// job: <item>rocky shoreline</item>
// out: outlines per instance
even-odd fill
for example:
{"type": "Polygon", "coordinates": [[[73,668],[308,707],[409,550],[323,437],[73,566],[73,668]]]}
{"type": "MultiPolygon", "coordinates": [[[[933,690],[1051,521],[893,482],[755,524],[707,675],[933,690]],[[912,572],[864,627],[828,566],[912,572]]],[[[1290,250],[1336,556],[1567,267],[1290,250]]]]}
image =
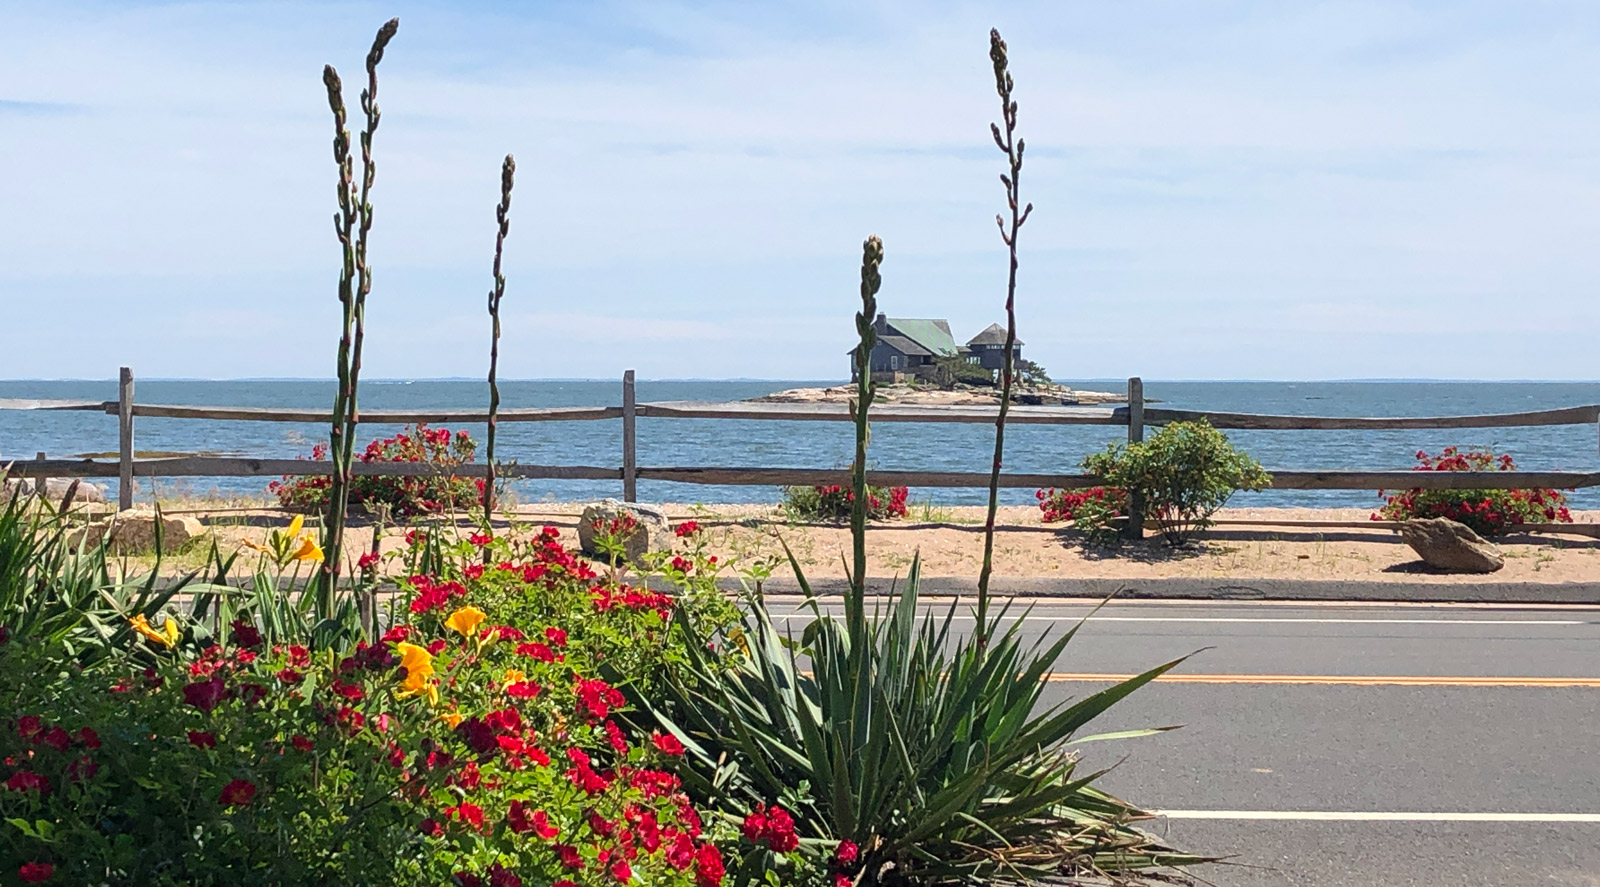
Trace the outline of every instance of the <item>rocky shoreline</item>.
{"type": "MultiPolygon", "coordinates": [[[[997,389],[962,386],[949,390],[903,384],[882,384],[877,389],[876,402],[880,404],[935,405],[994,405],[1000,401],[997,389]]],[[[1127,395],[1105,392],[1076,390],[1065,386],[1019,386],[1013,390],[1013,403],[1029,405],[1094,405],[1127,403],[1127,395]]],[[[827,387],[791,389],[749,399],[749,402],[780,403],[846,403],[856,395],[856,389],[852,384],[827,387]]]]}

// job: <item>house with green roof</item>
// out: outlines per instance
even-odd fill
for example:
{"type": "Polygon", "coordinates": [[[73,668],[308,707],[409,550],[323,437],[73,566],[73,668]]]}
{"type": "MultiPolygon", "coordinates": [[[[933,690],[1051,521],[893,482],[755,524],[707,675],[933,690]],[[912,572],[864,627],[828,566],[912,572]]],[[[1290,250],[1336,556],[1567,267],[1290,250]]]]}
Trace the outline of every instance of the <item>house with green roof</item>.
{"type": "MultiPolygon", "coordinates": [[[[912,378],[934,379],[935,360],[940,357],[957,356],[975,362],[973,349],[956,344],[948,322],[941,319],[889,318],[880,313],[873,322],[878,339],[870,355],[870,369],[873,378],[878,381],[897,382],[912,378]]],[[[855,359],[857,349],[850,349],[852,381],[855,379],[855,359]]]]}

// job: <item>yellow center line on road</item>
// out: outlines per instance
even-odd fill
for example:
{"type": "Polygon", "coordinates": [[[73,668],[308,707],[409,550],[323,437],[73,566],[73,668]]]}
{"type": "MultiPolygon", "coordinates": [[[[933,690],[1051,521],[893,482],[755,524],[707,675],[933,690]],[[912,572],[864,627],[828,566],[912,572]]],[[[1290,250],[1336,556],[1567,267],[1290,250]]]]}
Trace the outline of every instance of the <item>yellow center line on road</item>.
{"type": "MultiPolygon", "coordinates": [[[[1167,674],[1155,678],[1158,683],[1344,685],[1360,686],[1495,687],[1590,688],[1600,689],[1600,678],[1568,677],[1396,676],[1352,675],[1265,675],[1243,674],[1167,674]]],[[[1044,682],[1120,682],[1136,676],[1131,674],[1053,673],[1044,675],[1044,682]]]]}

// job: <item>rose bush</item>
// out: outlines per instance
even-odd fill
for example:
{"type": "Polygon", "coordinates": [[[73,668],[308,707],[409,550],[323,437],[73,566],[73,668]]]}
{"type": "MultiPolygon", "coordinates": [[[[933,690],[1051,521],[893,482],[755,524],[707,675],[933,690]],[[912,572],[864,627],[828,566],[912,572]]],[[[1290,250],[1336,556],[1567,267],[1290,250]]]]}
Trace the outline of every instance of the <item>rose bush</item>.
{"type": "MultiPolygon", "coordinates": [[[[426,463],[438,469],[438,474],[409,477],[358,475],[353,478],[349,500],[354,505],[386,504],[396,518],[453,510],[465,510],[482,501],[484,480],[454,476],[451,472],[459,466],[472,463],[477,446],[466,430],[433,429],[419,423],[391,437],[372,441],[358,457],[361,462],[403,462],[426,463]]],[[[268,491],[277,497],[282,507],[301,512],[325,512],[332,479],[327,476],[286,476],[281,480],[268,483],[268,491]]],[[[327,446],[319,444],[312,449],[311,460],[328,459],[327,446]]]]}
{"type": "Polygon", "coordinates": [[[1095,487],[1081,490],[1040,489],[1036,491],[1043,523],[1072,522],[1075,527],[1084,531],[1093,544],[1106,544],[1117,540],[1119,523],[1128,513],[1128,500],[1126,491],[1118,488],[1095,487]]]}
{"type": "MultiPolygon", "coordinates": [[[[1485,537],[1500,536],[1516,527],[1532,522],[1572,522],[1563,492],[1549,489],[1495,490],[1438,490],[1417,488],[1398,492],[1379,491],[1386,503],[1371,519],[1401,521],[1419,518],[1445,517],[1463,524],[1485,537]]],[[[1420,449],[1415,455],[1418,464],[1413,471],[1516,471],[1516,466],[1510,454],[1497,455],[1490,450],[1463,450],[1448,446],[1435,457],[1420,449]]]]}
{"type": "MultiPolygon", "coordinates": [[[[840,485],[818,485],[814,486],[792,486],[784,488],[783,508],[792,519],[810,521],[848,521],[855,494],[848,488],[840,485]]],[[[907,513],[908,488],[904,486],[886,487],[868,486],[868,519],[883,520],[904,517],[907,513]]]]}
{"type": "Polygon", "coordinates": [[[343,651],[266,643],[255,625],[237,620],[216,644],[198,626],[147,622],[126,658],[87,670],[64,667],[60,649],[15,638],[6,648],[0,687],[7,708],[0,732],[0,871],[30,883],[165,884],[303,884],[615,885],[629,882],[716,887],[726,864],[717,842],[737,840],[737,823],[702,820],[675,773],[683,748],[673,737],[629,728],[622,688],[649,694],[658,673],[683,655],[674,614],[715,626],[733,618],[732,606],[710,590],[718,568],[692,546],[673,595],[631,585],[622,573],[599,575],[545,530],[528,537],[476,535],[449,543],[439,572],[406,577],[387,632],[343,651]]]}

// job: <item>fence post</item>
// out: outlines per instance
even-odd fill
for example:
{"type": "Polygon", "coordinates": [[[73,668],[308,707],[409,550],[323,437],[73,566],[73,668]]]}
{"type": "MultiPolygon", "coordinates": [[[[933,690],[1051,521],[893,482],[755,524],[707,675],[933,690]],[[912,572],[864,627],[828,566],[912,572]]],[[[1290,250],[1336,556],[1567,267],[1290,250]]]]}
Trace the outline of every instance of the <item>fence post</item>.
{"type": "Polygon", "coordinates": [[[624,502],[637,502],[636,424],[635,370],[630,369],[625,371],[623,379],[622,428],[622,438],[623,462],[622,469],[624,502]]]}
{"type": "Polygon", "coordinates": [[[119,475],[118,510],[131,509],[133,502],[133,469],[134,447],[133,412],[134,382],[131,367],[121,367],[119,374],[118,397],[119,447],[119,475]]]}
{"type": "MultiPolygon", "coordinates": [[[[1141,377],[1133,377],[1128,380],[1128,440],[1129,444],[1142,442],[1144,435],[1144,397],[1141,377]]],[[[1145,504],[1142,492],[1137,490],[1129,490],[1129,514],[1123,529],[1124,538],[1131,540],[1144,539],[1145,504]]]]}
{"type": "MultiPolygon", "coordinates": [[[[42,472],[34,477],[34,487],[36,495],[42,500],[46,497],[47,489],[47,481],[42,472]]],[[[45,461],[47,457],[46,452],[40,450],[36,455],[36,459],[41,462],[45,461]]]]}

